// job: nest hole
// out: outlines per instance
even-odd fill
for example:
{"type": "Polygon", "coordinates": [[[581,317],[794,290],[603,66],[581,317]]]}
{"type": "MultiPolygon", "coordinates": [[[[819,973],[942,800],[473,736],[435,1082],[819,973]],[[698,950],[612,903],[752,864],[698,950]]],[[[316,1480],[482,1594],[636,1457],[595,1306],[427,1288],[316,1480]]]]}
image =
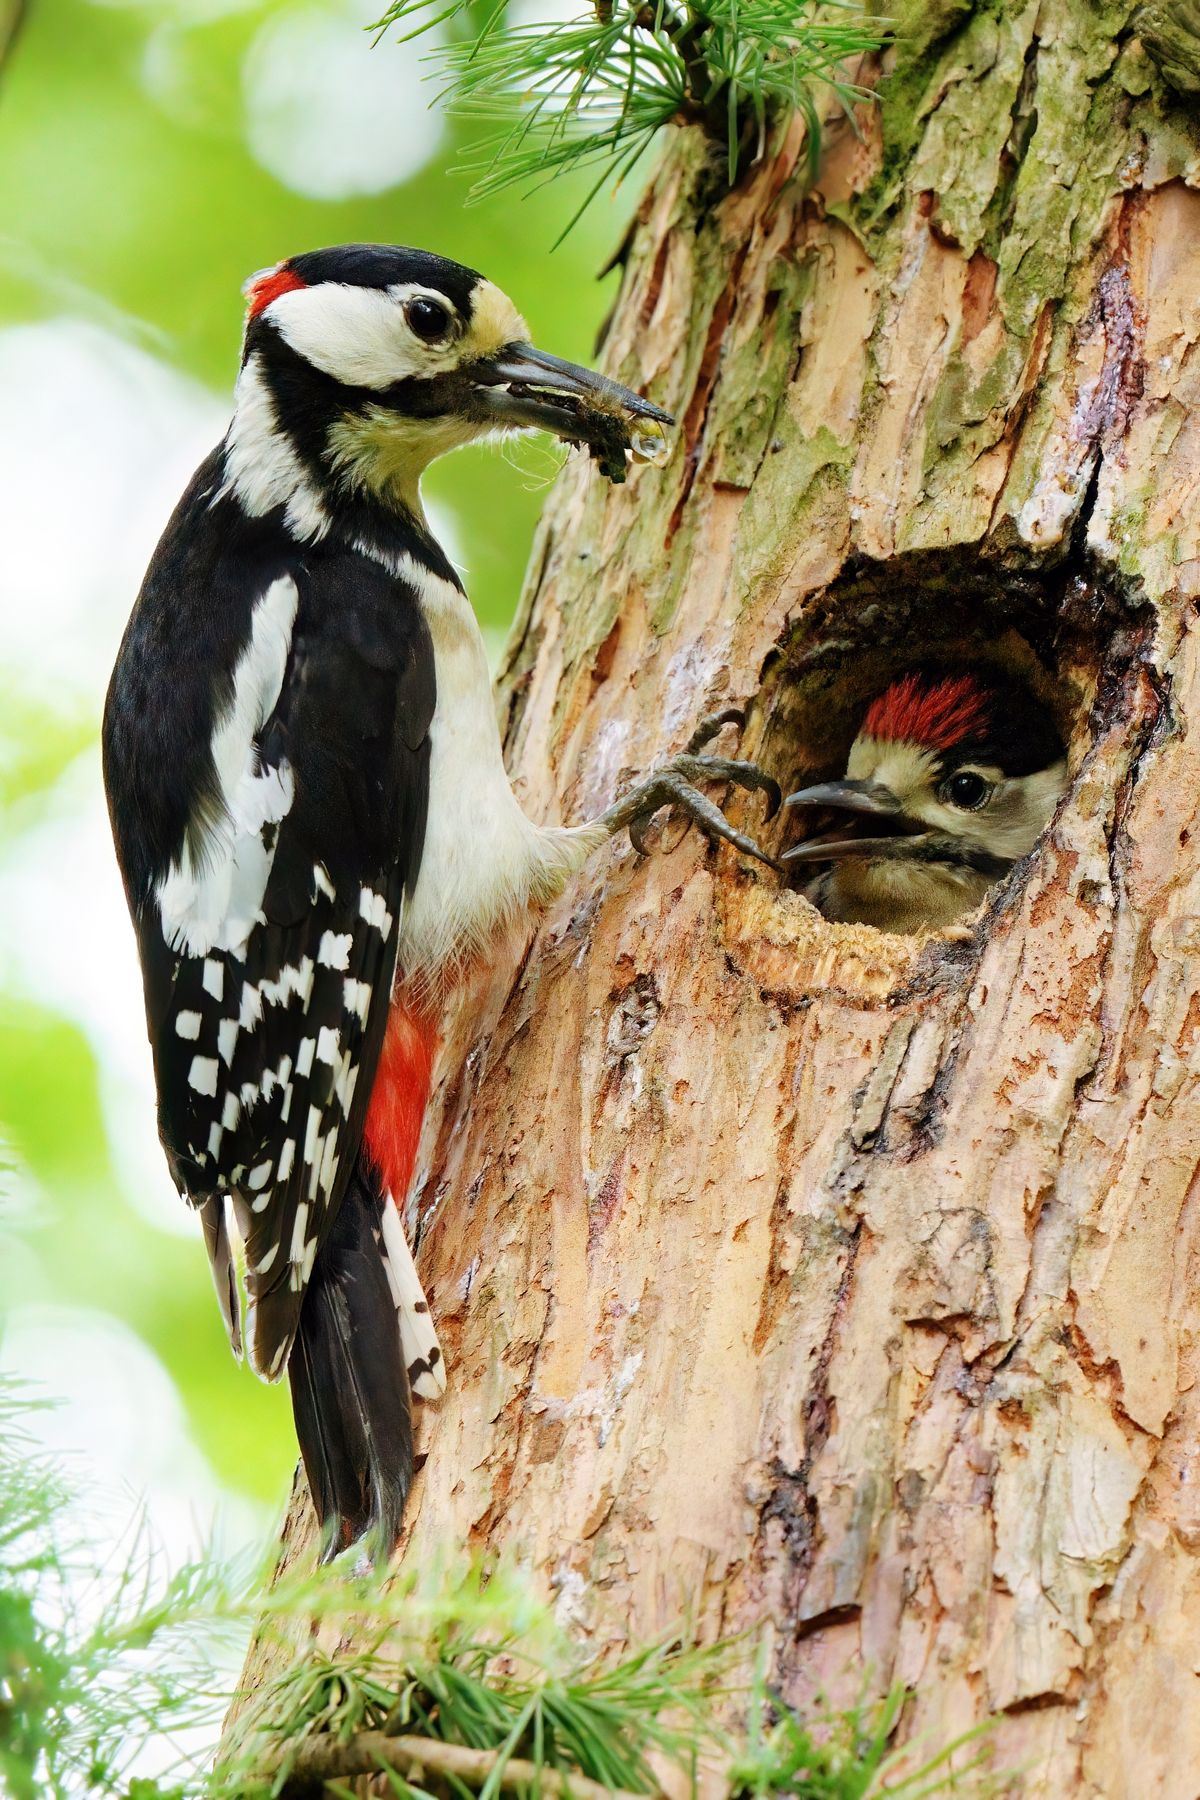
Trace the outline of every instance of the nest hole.
{"type": "MultiPolygon", "coordinates": [[[[1017,680],[1052,718],[1065,749],[1069,790],[1095,734],[1095,724],[1126,704],[1148,627],[1147,613],[1108,585],[1064,566],[1042,575],[1007,571],[973,552],[919,552],[858,569],[826,592],[768,662],[759,699],[754,755],[778,778],[785,794],[845,776],[848,756],[870,703],[896,678],[920,666],[1017,680]]],[[[811,811],[784,808],[763,836],[764,847],[779,855],[815,832],[811,811]]],[[[921,938],[962,935],[961,927],[897,925],[884,932],[860,921],[848,927],[824,922],[825,932],[868,932],[883,942],[894,931],[921,938]]],[[[991,885],[988,895],[1015,891],[1033,868],[1042,840],[1031,853],[991,885]]],[[[784,880],[796,896],[814,880],[814,864],[800,864],[784,880]]],[[[978,905],[974,899],[962,909],[969,921],[978,905]]]]}

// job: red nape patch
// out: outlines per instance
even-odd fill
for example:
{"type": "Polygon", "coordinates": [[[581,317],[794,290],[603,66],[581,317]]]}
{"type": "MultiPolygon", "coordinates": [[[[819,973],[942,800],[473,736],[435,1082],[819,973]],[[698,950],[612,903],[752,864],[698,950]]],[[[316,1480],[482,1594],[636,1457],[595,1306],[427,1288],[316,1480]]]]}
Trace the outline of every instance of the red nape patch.
{"type": "Polygon", "coordinates": [[[367,1151],[397,1205],[404,1203],[414,1170],[424,1116],[430,1092],[433,1063],[438,1047],[438,1033],[430,1015],[396,1001],[390,1011],[385,1037],[368,1106],[364,1136],[367,1151]]]}
{"type": "Polygon", "coordinates": [[[859,734],[887,740],[910,742],[929,749],[946,750],[987,729],[991,699],[972,674],[941,677],[910,673],[891,683],[869,706],[859,734]]]}
{"type": "Polygon", "coordinates": [[[269,270],[251,279],[244,291],[248,301],[248,316],[253,319],[282,294],[302,288],[308,285],[285,264],[275,269],[269,270]]]}

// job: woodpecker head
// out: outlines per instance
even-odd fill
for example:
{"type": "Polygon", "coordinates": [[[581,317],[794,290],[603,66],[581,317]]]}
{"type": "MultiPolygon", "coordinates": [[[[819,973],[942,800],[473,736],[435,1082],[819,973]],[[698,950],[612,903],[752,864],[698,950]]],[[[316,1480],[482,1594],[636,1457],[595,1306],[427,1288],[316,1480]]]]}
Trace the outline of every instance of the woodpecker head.
{"type": "Polygon", "coordinates": [[[865,922],[893,932],[945,926],[981,901],[988,888],[1031,850],[1066,787],[1063,745],[1051,717],[1019,681],[990,672],[917,669],[894,680],[868,707],[849,755],[845,778],[812,786],[791,795],[785,804],[840,814],[838,825],[784,853],[788,866],[831,865],[805,892],[830,919],[865,922]]]}
{"type": "Polygon", "coordinates": [[[418,483],[423,469],[438,456],[476,439],[504,431],[537,428],[588,447],[610,479],[624,480],[627,451],[637,460],[663,460],[669,415],[609,379],[533,348],[523,319],[503,293],[473,270],[424,251],[364,243],[320,250],[293,257],[251,278],[238,400],[258,452],[265,431],[284,435],[304,477],[320,495],[339,489],[419,512],[418,483]]]}

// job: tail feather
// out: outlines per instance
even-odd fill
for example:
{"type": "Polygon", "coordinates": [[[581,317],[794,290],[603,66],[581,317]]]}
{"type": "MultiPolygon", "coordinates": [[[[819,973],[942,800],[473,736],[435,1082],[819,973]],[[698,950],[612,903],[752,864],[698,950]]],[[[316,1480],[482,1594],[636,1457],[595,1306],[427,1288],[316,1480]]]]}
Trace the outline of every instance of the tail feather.
{"type": "Polygon", "coordinates": [[[398,1538],[413,1471],[411,1399],[388,1266],[381,1252],[382,1210],[390,1207],[366,1158],[360,1158],[314,1266],[288,1368],[298,1440],[324,1541],[325,1560],[360,1539],[367,1539],[380,1560],[388,1558],[398,1538]]]}
{"type": "Polygon", "coordinates": [[[326,1548],[340,1549],[365,1527],[368,1516],[365,1501],[361,1433],[356,1446],[343,1419],[331,1419],[318,1397],[330,1388],[330,1367],[340,1362],[335,1340],[331,1341],[324,1309],[316,1309],[316,1316],[298,1332],[290,1357],[288,1371],[296,1429],[311,1495],[326,1548]]]}
{"type": "Polygon", "coordinates": [[[396,1312],[403,1356],[413,1395],[425,1400],[437,1400],[444,1394],[446,1386],[445,1364],[426,1298],[399,1214],[389,1199],[385,1199],[380,1222],[380,1242],[396,1312]]]}
{"type": "Polygon", "coordinates": [[[210,1195],[198,1207],[218,1300],[233,1354],[240,1360],[243,1352],[237,1279],[229,1235],[227,1205],[223,1195],[210,1195]]]}

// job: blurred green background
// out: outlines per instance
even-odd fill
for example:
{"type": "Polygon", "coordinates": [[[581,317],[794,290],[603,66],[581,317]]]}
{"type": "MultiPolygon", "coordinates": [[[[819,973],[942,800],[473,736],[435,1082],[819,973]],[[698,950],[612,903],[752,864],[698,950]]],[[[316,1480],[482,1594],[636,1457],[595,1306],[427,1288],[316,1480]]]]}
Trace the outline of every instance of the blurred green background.
{"type": "MultiPolygon", "coordinates": [[[[286,1392],[263,1388],[229,1358],[194,1223],[170,1186],[154,1136],[152,1095],[133,945],[109,844],[99,777],[97,726],[107,677],[142,568],[188,474],[223,430],[240,342],[242,280],[284,255],[330,242],[371,239],[424,245],[481,268],[514,297],[544,347],[587,361],[612,289],[595,275],[618,238],[632,195],[598,202],[557,251],[550,248],[580,197],[565,181],[539,195],[465,207],[464,129],[432,110],[420,45],[370,41],[368,4],[181,0],[128,4],[35,0],[0,77],[0,972],[0,1360],[64,1397],[44,1429],[55,1448],[73,1451],[97,1494],[124,1487],[145,1498],[153,1524],[179,1555],[219,1517],[226,1541],[261,1531],[285,1493],[295,1457],[286,1392]]],[[[432,513],[495,644],[510,618],[554,453],[524,440],[517,450],[469,452],[438,467],[427,484],[432,513]]]]}

